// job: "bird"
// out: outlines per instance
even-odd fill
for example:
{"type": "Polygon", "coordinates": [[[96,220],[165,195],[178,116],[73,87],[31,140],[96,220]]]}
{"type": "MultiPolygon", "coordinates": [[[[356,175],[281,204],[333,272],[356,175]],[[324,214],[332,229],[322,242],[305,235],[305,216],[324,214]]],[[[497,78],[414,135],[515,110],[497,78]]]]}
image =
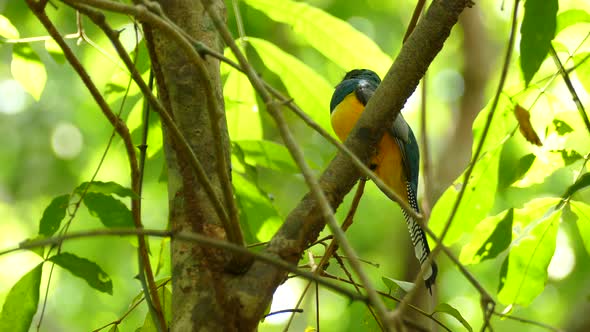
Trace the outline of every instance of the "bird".
{"type": "MultiPolygon", "coordinates": [[[[408,203],[416,213],[420,212],[417,200],[417,194],[419,170],[419,148],[413,132],[411,128],[400,113],[393,122],[392,126],[387,129],[383,137],[377,146],[376,151],[369,164],[369,168],[391,189],[408,203]]],[[[336,86],[330,102],[330,109],[331,125],[339,139],[344,142],[350,132],[360,117],[367,103],[381,82],[380,77],[373,71],[369,69],[355,69],[348,72],[340,83],[336,86]]],[[[429,266],[424,267],[431,252],[424,231],[414,218],[402,209],[408,227],[416,258],[425,269],[424,280],[426,286],[431,294],[437,276],[438,268],[433,260],[429,266]]]]}

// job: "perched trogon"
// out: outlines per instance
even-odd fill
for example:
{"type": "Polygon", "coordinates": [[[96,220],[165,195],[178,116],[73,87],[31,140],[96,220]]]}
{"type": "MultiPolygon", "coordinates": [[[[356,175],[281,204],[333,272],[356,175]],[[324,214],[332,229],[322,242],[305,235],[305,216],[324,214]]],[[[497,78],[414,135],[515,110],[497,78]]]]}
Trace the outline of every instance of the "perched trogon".
{"type": "MultiPolygon", "coordinates": [[[[372,158],[369,166],[383,182],[407,202],[418,213],[417,193],[419,169],[419,150],[417,142],[412,130],[400,113],[377,146],[376,155],[372,158]]],[[[340,140],[344,141],[358,120],[366,105],[381,81],[376,73],[367,69],[356,69],[347,73],[344,78],[336,87],[330,103],[331,123],[334,130],[340,140]]],[[[415,255],[422,266],[426,263],[430,250],[424,231],[416,221],[403,210],[415,251],[415,255]]],[[[425,271],[424,278],[426,286],[430,292],[437,275],[437,265],[433,262],[425,271]]]]}

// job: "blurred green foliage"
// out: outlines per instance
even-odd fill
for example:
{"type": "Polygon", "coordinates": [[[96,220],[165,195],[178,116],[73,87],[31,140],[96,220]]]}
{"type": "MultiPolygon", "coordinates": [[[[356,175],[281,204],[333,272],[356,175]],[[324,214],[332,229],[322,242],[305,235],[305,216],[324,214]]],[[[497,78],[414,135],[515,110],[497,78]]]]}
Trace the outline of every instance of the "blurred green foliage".
{"type": "MultiPolygon", "coordinates": [[[[590,9],[585,0],[563,0],[555,17],[555,36],[551,35],[551,26],[532,44],[523,30],[520,54],[516,48],[504,89],[464,197],[445,240],[485,288],[500,302],[498,310],[559,327],[584,330],[590,323],[582,313],[590,307],[590,268],[585,262],[590,251],[590,203],[586,159],[590,151],[590,136],[545,47],[550,39],[566,67],[577,66],[570,74],[587,109],[590,90],[590,44],[586,40],[590,31],[590,9]],[[529,111],[532,124],[544,146],[533,146],[520,135],[513,111],[517,104],[529,111]]],[[[94,174],[113,131],[55,44],[22,2],[0,2],[0,129],[4,135],[0,156],[0,249],[8,248],[29,237],[53,235],[71,215],[70,203],[94,174]]],[[[251,62],[264,79],[288,95],[321,126],[330,132],[328,105],[333,86],[352,68],[368,67],[383,75],[399,50],[415,1],[355,1],[311,0],[307,2],[246,0],[228,4],[228,24],[251,62]],[[239,30],[234,8],[239,8],[244,28],[239,30]]],[[[247,80],[229,66],[222,65],[225,103],[232,146],[233,179],[246,238],[251,243],[268,240],[307,189],[271,121],[247,80]]],[[[114,237],[65,242],[63,253],[52,260],[70,273],[56,267],[49,288],[42,330],[93,330],[118,319],[140,298],[135,243],[114,237]]],[[[362,257],[380,266],[365,267],[383,292],[393,291],[392,283],[378,280],[410,279],[416,273],[408,268],[413,254],[400,210],[370,183],[348,236],[362,257]]],[[[87,19],[81,19],[88,41],[78,38],[75,12],[58,1],[56,9],[48,8],[50,16],[115,111],[119,111],[139,143],[143,101],[105,38],[87,19]]],[[[437,161],[457,121],[463,90],[463,46],[459,25],[429,70],[428,141],[433,161],[437,161]]],[[[128,225],[129,172],[122,143],[115,138],[97,174],[96,183],[70,225],[70,231],[128,225]]],[[[25,323],[35,311],[39,286],[43,302],[50,267],[31,251],[0,256],[0,303],[5,303],[0,324],[25,323]],[[21,318],[13,305],[22,298],[21,318]]],[[[442,254],[439,259],[441,273],[437,284],[440,318],[452,331],[481,326],[482,320],[478,294],[442,254]]],[[[146,228],[167,228],[167,199],[159,121],[154,115],[149,121],[150,136],[143,197],[143,217],[146,228]]],[[[370,331],[376,328],[374,320],[363,304],[346,302],[342,296],[320,289],[321,331],[370,331]]],[[[510,27],[510,11],[491,0],[475,3],[493,49],[494,76],[484,95],[490,101],[501,70],[501,55],[510,27]]],[[[320,173],[337,151],[291,113],[285,114],[314,171],[320,173]]],[[[149,61],[145,47],[128,17],[108,14],[109,24],[122,31],[121,38],[147,80],[149,61]]],[[[440,235],[464,180],[461,175],[433,207],[430,227],[440,235]]],[[[272,310],[292,308],[304,283],[294,278],[278,289],[272,310]]],[[[150,248],[158,279],[169,276],[168,240],[150,240],[150,248]]],[[[315,324],[315,304],[310,293],[291,328],[297,332],[315,324]]],[[[116,328],[130,332],[139,326],[150,329],[145,306],[139,305],[116,328]]],[[[407,102],[403,113],[420,137],[418,93],[407,102]]],[[[493,327],[500,331],[539,331],[534,325],[494,318],[493,327]]],[[[476,144],[481,139],[491,107],[485,106],[472,126],[476,144]]],[[[260,331],[280,331],[284,327],[283,314],[262,322],[260,331]]],[[[351,200],[347,198],[336,214],[342,220],[351,200]]],[[[535,36],[537,23],[526,26],[522,28],[535,36]]],[[[163,297],[170,301],[169,286],[162,287],[163,297]]],[[[527,9],[543,1],[526,0],[527,9]]],[[[330,266],[329,272],[342,275],[337,266],[330,266]]],[[[435,163],[430,167],[443,168],[447,166],[435,163]]]]}

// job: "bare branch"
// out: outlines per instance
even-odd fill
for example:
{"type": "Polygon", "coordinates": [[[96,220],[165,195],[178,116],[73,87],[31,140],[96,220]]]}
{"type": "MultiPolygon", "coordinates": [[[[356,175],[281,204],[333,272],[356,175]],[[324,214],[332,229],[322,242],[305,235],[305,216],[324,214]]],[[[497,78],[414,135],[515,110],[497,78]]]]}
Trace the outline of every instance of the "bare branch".
{"type": "Polygon", "coordinates": [[[353,300],[364,302],[368,302],[368,298],[351,291],[341,286],[328,281],[309,272],[303,271],[290,263],[269,254],[251,251],[241,246],[229,242],[216,239],[196,233],[184,232],[177,232],[166,230],[143,229],[138,229],[112,228],[114,229],[103,229],[75,232],[59,236],[34,240],[28,240],[20,243],[18,247],[0,251],[0,256],[21,250],[28,250],[32,249],[60,243],[74,239],[89,238],[93,238],[105,236],[117,236],[128,235],[143,236],[166,237],[173,239],[197,243],[203,245],[230,251],[242,255],[249,256],[265,264],[269,264],[278,268],[297,275],[304,278],[313,280],[326,287],[344,295],[353,300]]]}
{"type": "MultiPolygon", "coordinates": [[[[106,102],[88,74],[44,11],[44,4],[35,2],[32,0],[27,0],[28,6],[58,44],[64,53],[64,55],[72,67],[78,74],[105,116],[122,139],[127,153],[131,174],[132,189],[135,193],[139,193],[139,169],[135,149],[128,129],[121,119],[114,114],[106,102]]],[[[140,279],[144,285],[144,289],[147,299],[151,300],[155,312],[154,319],[159,320],[156,325],[162,332],[166,330],[165,322],[158,296],[156,290],[153,274],[147,251],[147,245],[143,236],[138,236],[138,243],[140,279]]],[[[139,229],[143,228],[141,220],[141,214],[139,198],[132,198],[131,206],[131,210],[135,226],[139,229]]]]}
{"type": "Polygon", "coordinates": [[[551,44],[550,51],[551,55],[568,89],[570,93],[572,98],[576,105],[586,127],[586,128],[590,134],[590,121],[586,112],[584,106],[579,97],[570,79],[569,75],[565,69],[554,47],[551,44]]]}

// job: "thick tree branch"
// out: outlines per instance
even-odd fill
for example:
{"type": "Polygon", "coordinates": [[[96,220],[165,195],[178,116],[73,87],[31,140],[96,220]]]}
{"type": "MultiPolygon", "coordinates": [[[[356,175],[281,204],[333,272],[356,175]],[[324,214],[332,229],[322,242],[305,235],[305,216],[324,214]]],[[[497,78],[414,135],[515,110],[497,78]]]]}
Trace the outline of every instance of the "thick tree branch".
{"type": "MultiPolygon", "coordinates": [[[[211,6],[211,1],[202,1],[219,32],[238,60],[243,69],[245,69],[250,82],[266,104],[269,113],[275,121],[278,127],[284,142],[296,163],[301,170],[308,185],[311,191],[311,195],[318,204],[318,208],[322,218],[323,222],[327,223],[334,236],[338,241],[343,249],[350,258],[350,264],[365,286],[372,305],[376,307],[376,310],[385,326],[390,325],[386,316],[387,308],[376,292],[372,283],[362,268],[355,252],[348,242],[342,230],[339,226],[335,218],[331,207],[325,195],[322,191],[319,183],[305,159],[302,150],[297,144],[290,130],[287,125],[279,106],[282,105],[275,101],[237,46],[225,24],[211,6]]],[[[255,325],[245,327],[254,329],[255,325]]]]}
{"type": "MultiPolygon", "coordinates": [[[[403,47],[392,67],[371,99],[356,126],[345,143],[362,161],[367,162],[371,155],[371,146],[375,145],[400,111],[406,101],[416,88],[417,84],[436,55],[440,50],[462,11],[471,2],[464,0],[443,0],[434,2],[403,47]]],[[[308,244],[315,241],[325,222],[317,201],[311,194],[307,194],[296,208],[290,214],[265,251],[296,263],[308,244]]],[[[235,283],[235,293],[244,307],[253,308],[242,313],[243,319],[250,322],[250,326],[254,326],[272,298],[272,293],[278,284],[284,280],[285,273],[262,263],[255,262],[251,269],[235,283]]],[[[348,157],[340,153],[332,162],[320,178],[320,185],[332,207],[337,207],[359,178],[359,173],[348,157]]]]}

